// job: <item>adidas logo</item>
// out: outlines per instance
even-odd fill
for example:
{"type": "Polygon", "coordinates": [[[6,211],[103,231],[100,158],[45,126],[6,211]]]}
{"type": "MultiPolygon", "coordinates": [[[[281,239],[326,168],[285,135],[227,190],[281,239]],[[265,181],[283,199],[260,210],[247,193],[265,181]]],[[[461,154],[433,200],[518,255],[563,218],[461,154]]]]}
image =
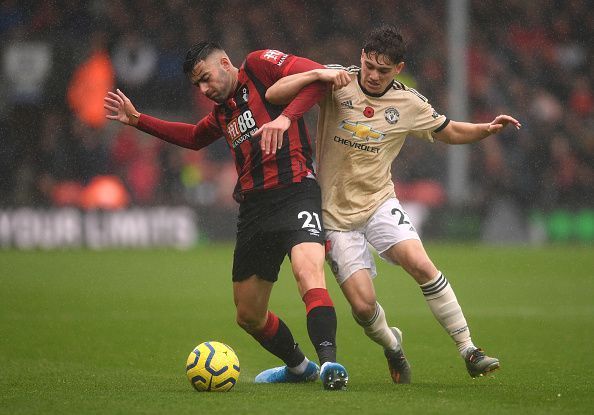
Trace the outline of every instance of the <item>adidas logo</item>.
{"type": "Polygon", "coordinates": [[[340,103],[341,107],[352,109],[353,109],[353,107],[352,100],[348,100],[340,103]]]}
{"type": "Polygon", "coordinates": [[[328,346],[332,346],[334,344],[328,341],[325,341],[321,343],[318,345],[326,347],[328,346]]]}

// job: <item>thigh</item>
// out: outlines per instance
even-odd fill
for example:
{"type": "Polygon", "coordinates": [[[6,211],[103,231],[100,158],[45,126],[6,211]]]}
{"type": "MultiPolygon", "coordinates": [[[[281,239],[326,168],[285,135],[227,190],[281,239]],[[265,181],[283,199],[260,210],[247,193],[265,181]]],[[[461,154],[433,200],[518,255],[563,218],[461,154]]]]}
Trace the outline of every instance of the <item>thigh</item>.
{"type": "Polygon", "coordinates": [[[388,261],[399,264],[420,284],[426,283],[433,279],[439,272],[427,254],[420,240],[411,239],[402,241],[394,245],[384,252],[384,256],[388,261]]]}
{"type": "Polygon", "coordinates": [[[324,246],[317,242],[302,242],[292,247],[291,252],[291,260],[292,270],[297,282],[301,297],[309,290],[315,288],[326,288],[324,269],[324,246]]]}
{"type": "Polygon", "coordinates": [[[371,245],[375,248],[382,259],[397,264],[391,257],[387,255],[387,251],[393,246],[403,241],[410,240],[416,240],[420,242],[420,238],[409,217],[396,198],[390,198],[381,205],[366,225],[364,231],[365,236],[371,245]]]}
{"type": "Polygon", "coordinates": [[[374,260],[367,246],[367,242],[362,232],[356,231],[327,231],[326,235],[327,243],[326,247],[327,251],[326,255],[326,259],[339,285],[341,285],[355,272],[362,269],[367,269],[372,278],[376,276],[376,269],[374,260]]]}
{"type": "Polygon", "coordinates": [[[376,297],[373,281],[368,269],[361,269],[354,272],[341,286],[341,290],[353,309],[362,309],[370,305],[375,305],[376,297]]]}

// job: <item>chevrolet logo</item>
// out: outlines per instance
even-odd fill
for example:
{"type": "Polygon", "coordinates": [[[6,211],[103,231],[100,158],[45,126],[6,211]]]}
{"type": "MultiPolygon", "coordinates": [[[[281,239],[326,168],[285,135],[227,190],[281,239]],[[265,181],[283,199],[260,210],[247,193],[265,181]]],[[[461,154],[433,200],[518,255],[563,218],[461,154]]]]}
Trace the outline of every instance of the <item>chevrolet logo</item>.
{"type": "Polygon", "coordinates": [[[352,133],[352,136],[366,141],[377,142],[381,141],[385,136],[385,134],[377,130],[373,129],[369,126],[363,123],[357,122],[356,123],[346,120],[348,121],[341,121],[340,128],[344,130],[352,133]]]}

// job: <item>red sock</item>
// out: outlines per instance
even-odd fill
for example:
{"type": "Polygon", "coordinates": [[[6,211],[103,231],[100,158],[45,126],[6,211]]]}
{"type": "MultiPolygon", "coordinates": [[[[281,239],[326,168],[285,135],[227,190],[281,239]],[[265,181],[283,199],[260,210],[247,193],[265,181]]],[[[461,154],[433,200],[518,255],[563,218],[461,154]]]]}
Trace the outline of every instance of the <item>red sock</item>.
{"type": "Polygon", "coordinates": [[[324,306],[329,307],[333,307],[333,303],[329,295],[327,290],[324,288],[314,288],[307,291],[303,297],[303,300],[306,306],[306,311],[308,315],[313,308],[324,306]]]}
{"type": "Polygon", "coordinates": [[[266,350],[278,357],[289,367],[295,367],[305,360],[305,356],[295,342],[289,328],[272,312],[268,311],[266,324],[260,332],[252,335],[266,350]]]}
{"type": "Polygon", "coordinates": [[[278,330],[279,326],[279,319],[272,311],[268,311],[266,324],[262,329],[256,336],[260,341],[264,341],[272,339],[276,334],[278,330]]]}

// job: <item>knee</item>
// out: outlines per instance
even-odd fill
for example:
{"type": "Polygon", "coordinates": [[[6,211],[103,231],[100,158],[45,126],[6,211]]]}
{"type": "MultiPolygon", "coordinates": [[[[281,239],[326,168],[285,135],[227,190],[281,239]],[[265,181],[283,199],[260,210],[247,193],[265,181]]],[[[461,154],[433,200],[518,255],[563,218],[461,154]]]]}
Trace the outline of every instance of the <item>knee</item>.
{"type": "Polygon", "coordinates": [[[323,279],[323,271],[316,268],[316,267],[307,265],[309,266],[303,266],[295,270],[294,274],[297,281],[304,282],[311,282],[323,279]]]}
{"type": "Polygon", "coordinates": [[[400,254],[397,259],[401,266],[420,284],[430,281],[437,273],[437,269],[427,254],[421,249],[408,249],[400,254]]]}
{"type": "Polygon", "coordinates": [[[408,273],[420,284],[428,282],[435,277],[437,273],[437,269],[432,262],[428,257],[423,255],[424,256],[420,256],[412,257],[407,259],[406,264],[402,264],[405,268],[408,273]]]}
{"type": "Polygon", "coordinates": [[[303,262],[293,265],[293,273],[298,284],[302,289],[306,291],[309,289],[319,287],[325,287],[325,282],[323,266],[323,262],[318,263],[313,261],[303,262]]]}
{"type": "Polygon", "coordinates": [[[236,321],[239,326],[248,333],[251,334],[257,333],[262,330],[266,323],[266,317],[257,316],[253,313],[246,310],[239,310],[238,308],[236,316],[236,321]]]}
{"type": "Polygon", "coordinates": [[[376,309],[376,301],[375,296],[374,298],[364,299],[359,300],[351,304],[352,313],[353,313],[357,320],[365,322],[370,320],[374,316],[376,309]]]}

